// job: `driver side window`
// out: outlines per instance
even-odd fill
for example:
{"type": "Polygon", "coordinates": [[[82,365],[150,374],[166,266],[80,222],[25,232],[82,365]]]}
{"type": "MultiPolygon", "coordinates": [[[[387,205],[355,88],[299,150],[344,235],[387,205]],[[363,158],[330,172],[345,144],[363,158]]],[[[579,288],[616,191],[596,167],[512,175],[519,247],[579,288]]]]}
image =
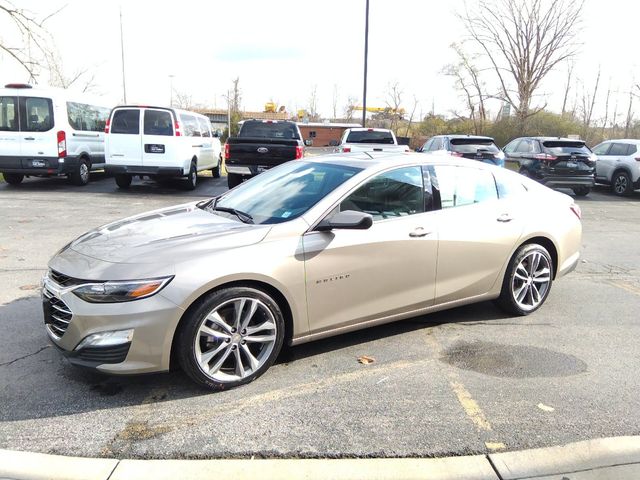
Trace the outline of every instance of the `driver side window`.
{"type": "Polygon", "coordinates": [[[352,210],[365,212],[371,214],[376,221],[405,216],[421,213],[425,211],[424,193],[422,171],[419,166],[411,166],[397,169],[379,174],[366,182],[340,203],[340,211],[352,210]]]}

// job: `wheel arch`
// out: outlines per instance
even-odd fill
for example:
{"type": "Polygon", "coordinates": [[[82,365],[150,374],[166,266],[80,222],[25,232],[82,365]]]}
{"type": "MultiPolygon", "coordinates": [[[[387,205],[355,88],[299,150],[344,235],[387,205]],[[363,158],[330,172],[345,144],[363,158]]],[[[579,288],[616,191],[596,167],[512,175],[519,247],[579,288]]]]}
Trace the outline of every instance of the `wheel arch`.
{"type": "Polygon", "coordinates": [[[238,287],[246,287],[261,290],[273,297],[280,308],[284,317],[285,327],[285,331],[284,344],[290,345],[293,335],[293,313],[289,302],[283,293],[276,287],[264,281],[251,279],[245,280],[235,280],[220,284],[213,287],[204,292],[193,301],[181,316],[175,328],[171,342],[170,359],[170,368],[177,364],[176,351],[178,334],[185,320],[190,313],[199,306],[206,296],[216,291],[227,288],[238,287]]]}
{"type": "Polygon", "coordinates": [[[514,253],[518,251],[522,246],[530,244],[538,244],[544,247],[548,251],[551,256],[553,264],[553,279],[555,279],[557,274],[558,266],[558,249],[554,242],[548,237],[542,236],[541,235],[529,238],[522,242],[516,249],[514,253]]]}

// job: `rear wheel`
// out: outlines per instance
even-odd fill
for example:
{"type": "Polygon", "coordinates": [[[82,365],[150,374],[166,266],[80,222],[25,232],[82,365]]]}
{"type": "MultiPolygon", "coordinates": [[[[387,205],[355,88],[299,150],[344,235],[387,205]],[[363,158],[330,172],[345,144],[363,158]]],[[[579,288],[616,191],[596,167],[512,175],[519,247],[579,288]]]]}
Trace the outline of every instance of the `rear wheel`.
{"type": "Polygon", "coordinates": [[[25,175],[21,174],[11,173],[3,173],[3,177],[6,183],[10,184],[11,185],[16,185],[20,184],[23,180],[25,175]]]}
{"type": "Polygon", "coordinates": [[[83,186],[88,184],[90,179],[90,166],[88,160],[84,159],[81,159],[77,167],[70,176],[70,179],[73,184],[79,186],[83,186]]]}
{"type": "Polygon", "coordinates": [[[545,301],[551,289],[553,270],[553,262],[547,250],[539,244],[526,244],[519,248],[510,261],[504,277],[500,296],[495,303],[506,312],[517,315],[527,315],[538,309],[545,301]]]}
{"type": "Polygon", "coordinates": [[[612,185],[611,183],[612,190],[616,195],[623,196],[631,195],[633,191],[633,187],[631,179],[628,173],[624,171],[619,171],[614,174],[612,181],[612,185]]]}
{"type": "Polygon", "coordinates": [[[231,189],[242,183],[242,176],[238,174],[236,174],[228,173],[227,179],[228,183],[228,188],[231,189]]]}
{"type": "Polygon", "coordinates": [[[580,186],[582,187],[576,187],[572,189],[575,195],[578,196],[585,196],[589,194],[591,190],[591,188],[584,186],[580,186]]]}
{"type": "Polygon", "coordinates": [[[213,179],[214,178],[219,178],[220,176],[220,170],[222,161],[220,157],[218,160],[217,166],[211,169],[213,179]]]}
{"type": "Polygon", "coordinates": [[[216,390],[224,390],[248,383],[261,375],[272,365],[282,346],[284,337],[284,318],[278,304],[271,296],[260,290],[247,287],[231,287],[208,294],[197,308],[188,313],[179,331],[177,341],[178,357],[181,367],[191,378],[204,387],[216,390]]]}
{"type": "Polygon", "coordinates": [[[189,173],[187,176],[186,189],[189,190],[193,190],[196,188],[197,184],[197,170],[196,163],[192,161],[190,168],[189,173]]]}
{"type": "Polygon", "coordinates": [[[127,174],[116,174],[115,177],[115,181],[118,187],[122,189],[128,189],[132,182],[132,176],[127,174]]]}

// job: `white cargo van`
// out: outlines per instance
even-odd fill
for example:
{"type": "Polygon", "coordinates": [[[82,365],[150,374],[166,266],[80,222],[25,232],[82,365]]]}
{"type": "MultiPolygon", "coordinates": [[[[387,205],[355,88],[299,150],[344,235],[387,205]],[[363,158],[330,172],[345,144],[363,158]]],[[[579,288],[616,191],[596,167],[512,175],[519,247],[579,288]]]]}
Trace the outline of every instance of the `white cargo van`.
{"type": "Polygon", "coordinates": [[[105,128],[106,171],[115,175],[115,180],[119,188],[128,188],[134,175],[143,175],[159,179],[169,177],[187,177],[187,189],[195,189],[197,182],[197,172],[210,169],[214,177],[219,177],[221,162],[221,146],[218,132],[212,132],[209,118],[198,113],[171,108],[142,106],[118,106],[113,109],[105,128]]]}
{"type": "Polygon", "coordinates": [[[91,170],[102,169],[104,165],[104,127],[110,111],[107,102],[87,95],[62,89],[34,87],[27,84],[9,84],[0,89],[0,170],[6,182],[12,185],[20,184],[26,176],[47,177],[57,175],[67,175],[72,182],[78,185],[84,185],[88,183],[91,170]]]}

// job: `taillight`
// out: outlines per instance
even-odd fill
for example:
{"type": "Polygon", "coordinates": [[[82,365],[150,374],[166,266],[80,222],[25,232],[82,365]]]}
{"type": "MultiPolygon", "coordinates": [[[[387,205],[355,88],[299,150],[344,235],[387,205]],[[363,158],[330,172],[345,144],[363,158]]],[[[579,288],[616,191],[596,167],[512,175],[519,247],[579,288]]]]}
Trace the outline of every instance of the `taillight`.
{"type": "Polygon", "coordinates": [[[351,148],[349,147],[342,147],[342,152],[345,153],[349,153],[351,152],[351,148]]]}
{"type": "Polygon", "coordinates": [[[230,145],[227,143],[225,143],[224,148],[224,156],[225,160],[231,159],[230,158],[230,145]]]}
{"type": "Polygon", "coordinates": [[[570,206],[570,210],[576,215],[578,219],[581,219],[581,208],[575,203],[570,206]]]}
{"type": "Polygon", "coordinates": [[[67,153],[66,148],[66,133],[63,131],[59,131],[57,132],[58,154],[58,158],[62,158],[66,157],[67,153]]]}
{"type": "Polygon", "coordinates": [[[546,153],[541,153],[533,156],[534,159],[546,161],[553,161],[557,160],[557,157],[546,153]]]}
{"type": "Polygon", "coordinates": [[[301,146],[296,146],[296,150],[295,159],[299,159],[303,158],[304,154],[304,148],[301,146]]]}
{"type": "Polygon", "coordinates": [[[640,157],[636,157],[635,160],[640,162],[640,157]]]}
{"type": "Polygon", "coordinates": [[[110,130],[110,118],[107,118],[104,130],[105,135],[106,134],[108,134],[110,130]]]}
{"type": "Polygon", "coordinates": [[[175,129],[175,136],[182,136],[181,131],[181,126],[179,121],[177,120],[176,120],[174,125],[175,129]]]}

